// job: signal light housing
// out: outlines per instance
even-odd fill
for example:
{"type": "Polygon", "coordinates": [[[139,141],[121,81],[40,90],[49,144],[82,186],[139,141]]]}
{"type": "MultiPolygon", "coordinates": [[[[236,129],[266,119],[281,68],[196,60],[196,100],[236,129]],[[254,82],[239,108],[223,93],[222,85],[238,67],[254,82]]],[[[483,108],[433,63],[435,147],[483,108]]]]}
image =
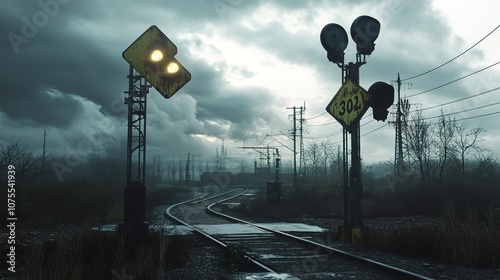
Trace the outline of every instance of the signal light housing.
{"type": "Polygon", "coordinates": [[[369,16],[364,15],[359,17],[352,23],[350,31],[352,39],[354,40],[357,46],[357,53],[365,55],[370,55],[373,51],[375,47],[374,42],[378,37],[380,30],[380,22],[376,19],[369,16]]]}
{"type": "Polygon", "coordinates": [[[393,104],[394,100],[394,87],[384,82],[378,82],[375,83],[369,88],[368,93],[372,96],[373,100],[371,106],[373,110],[373,117],[378,121],[386,121],[388,114],[388,108],[393,104]]]}

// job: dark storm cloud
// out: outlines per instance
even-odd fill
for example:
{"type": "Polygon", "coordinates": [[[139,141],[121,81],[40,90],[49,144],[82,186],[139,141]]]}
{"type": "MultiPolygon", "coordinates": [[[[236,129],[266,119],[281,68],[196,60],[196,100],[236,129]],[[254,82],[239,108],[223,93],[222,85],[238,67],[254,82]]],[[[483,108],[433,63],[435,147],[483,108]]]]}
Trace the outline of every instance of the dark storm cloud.
{"type": "MultiPolygon", "coordinates": [[[[51,90],[46,91],[39,91],[34,95],[27,97],[16,96],[10,98],[6,108],[1,111],[6,113],[14,123],[25,123],[33,126],[42,125],[50,125],[56,127],[67,127],[73,123],[78,118],[82,116],[83,111],[83,107],[79,100],[75,99],[74,95],[63,95],[51,90]]],[[[15,95],[15,92],[12,92],[15,95]]]]}
{"type": "MultiPolygon", "coordinates": [[[[266,89],[255,86],[251,87],[237,88],[228,84],[223,78],[219,71],[214,70],[214,68],[202,61],[190,61],[193,73],[197,73],[196,82],[190,82],[186,87],[186,92],[194,98],[197,102],[197,111],[196,115],[198,119],[212,121],[230,125],[230,135],[220,134],[226,131],[212,124],[206,124],[207,134],[222,138],[233,137],[236,139],[243,139],[252,133],[260,119],[259,114],[259,110],[264,107],[275,102],[276,98],[266,89]]],[[[245,76],[252,76],[250,72],[244,70],[245,76]]]]}
{"type": "MultiPolygon", "coordinates": [[[[450,28],[431,8],[431,1],[409,1],[391,0],[378,2],[374,6],[372,1],[313,1],[291,0],[284,1],[222,0],[150,0],[145,2],[112,0],[108,1],[47,0],[37,1],[4,0],[0,4],[0,50],[2,66],[0,116],[7,115],[10,125],[53,126],[68,131],[61,143],[68,143],[70,147],[76,146],[82,134],[74,133],[81,126],[93,126],[106,118],[120,129],[95,129],[100,141],[107,150],[122,153],[124,138],[109,136],[124,133],[125,125],[116,120],[125,120],[126,108],[123,104],[124,91],[127,87],[128,66],[120,54],[150,25],[156,24],[177,44],[179,52],[176,57],[192,73],[192,80],[171,100],[157,99],[158,107],[148,105],[148,114],[159,114],[148,119],[154,128],[147,138],[158,149],[168,140],[168,152],[175,153],[196,147],[202,152],[201,140],[193,135],[207,135],[222,139],[234,138],[240,140],[258,135],[262,130],[262,121],[277,123],[273,127],[285,130],[291,126],[276,116],[286,116],[287,112],[274,113],[275,108],[289,106],[288,101],[259,86],[239,87],[228,84],[223,75],[229,74],[250,81],[255,74],[253,69],[230,65],[223,60],[209,64],[210,58],[194,58],[195,54],[187,51],[188,47],[202,48],[206,42],[199,38],[194,41],[186,38],[185,34],[205,34],[208,39],[215,32],[238,45],[256,47],[286,63],[315,69],[318,76],[303,79],[315,79],[325,87],[331,87],[333,93],[340,85],[340,69],[328,61],[319,40],[320,31],[327,22],[317,23],[318,9],[332,9],[331,22],[339,21],[348,32],[351,21],[361,14],[372,15],[381,21],[382,29],[373,55],[368,57],[368,64],[361,68],[362,85],[367,88],[372,82],[380,80],[388,82],[395,79],[398,72],[404,78],[432,68],[455,55],[446,47],[467,48],[461,40],[455,40],[452,46],[449,40],[450,28]],[[282,15],[295,13],[301,16],[301,22],[310,29],[287,30],[280,17],[251,29],[244,27],[240,19],[260,12],[263,5],[274,5],[282,15]],[[311,27],[318,31],[311,34],[311,27]],[[87,124],[90,117],[92,125],[87,124]]],[[[413,81],[413,92],[427,89],[471,72],[466,63],[481,56],[480,52],[471,51],[466,60],[460,60],[436,72],[413,81]]],[[[448,87],[439,97],[452,94],[456,97],[466,94],[463,88],[459,84],[448,87]]],[[[345,61],[355,60],[355,46],[350,38],[345,61]]],[[[308,109],[315,106],[312,101],[307,100],[308,109]]],[[[214,48],[213,54],[224,56],[214,48]]],[[[218,43],[208,42],[216,48],[218,43]]],[[[317,115],[310,110],[308,116],[317,115]]]]}
{"type": "MultiPolygon", "coordinates": [[[[0,105],[0,110],[13,120],[27,119],[44,125],[65,126],[71,123],[81,111],[78,100],[65,96],[56,100],[39,92],[54,89],[63,93],[83,97],[99,105],[103,113],[116,115],[124,112],[115,109],[123,91],[126,87],[126,64],[121,57],[121,52],[143,31],[140,26],[149,26],[148,21],[168,29],[174,27],[179,32],[202,28],[207,21],[224,18],[236,12],[241,12],[252,7],[252,1],[151,1],[146,5],[135,3],[124,4],[120,1],[105,1],[44,0],[37,2],[6,1],[1,4],[0,15],[0,34],[6,35],[0,43],[0,51],[3,55],[2,63],[7,66],[8,78],[2,80],[3,101],[0,105]],[[114,36],[121,25],[133,26],[135,21],[139,27],[130,30],[130,36],[122,36],[123,39],[114,40],[114,36]],[[58,114],[67,116],[59,121],[58,114]],[[151,19],[163,18],[161,23],[151,19]],[[31,103],[23,106],[26,101],[31,103]]],[[[203,85],[211,82],[200,80],[203,85]]],[[[196,84],[198,79],[193,79],[192,84],[196,84]]]]}
{"type": "MultiPolygon", "coordinates": [[[[311,25],[317,11],[312,8],[322,7],[338,9],[339,15],[332,14],[332,23],[341,16],[343,21],[346,15],[342,14],[342,7],[348,7],[360,12],[352,16],[352,20],[363,14],[368,14],[378,19],[381,23],[381,32],[372,55],[367,58],[368,64],[362,68],[362,78],[370,84],[378,80],[387,81],[395,80],[398,72],[405,78],[432,68],[450,58],[450,54],[446,46],[452,47],[448,41],[451,32],[444,19],[440,18],[438,13],[432,10],[430,1],[403,2],[399,1],[385,1],[376,6],[366,5],[367,1],[349,2],[319,2],[291,1],[281,2],[271,1],[284,13],[301,11],[304,24],[311,25]],[[435,45],[435,48],[429,48],[429,42],[435,45]]],[[[226,26],[225,32],[230,36],[245,44],[251,44],[274,54],[282,60],[298,64],[317,67],[320,76],[319,80],[329,82],[339,70],[334,64],[327,62],[326,52],[320,44],[319,35],[322,28],[327,22],[317,27],[317,34],[301,31],[294,33],[287,31],[281,22],[277,19],[257,28],[249,29],[239,25],[226,26]]],[[[422,90],[429,89],[444,81],[449,81],[461,75],[469,70],[466,64],[469,60],[463,60],[455,65],[426,76],[416,82],[422,90]]],[[[346,62],[355,60],[356,46],[350,37],[345,57],[346,62]]],[[[456,96],[465,94],[463,90],[459,91],[459,86],[446,88],[448,92],[453,92],[456,96]]],[[[480,52],[471,52],[477,59],[481,56],[480,52]]],[[[350,23],[343,27],[350,33],[350,23]]]]}
{"type": "Polygon", "coordinates": [[[59,4],[50,8],[54,14],[53,18],[42,6],[33,4],[17,7],[16,12],[12,13],[2,8],[0,14],[0,34],[8,35],[1,40],[0,51],[3,55],[2,62],[9,67],[4,68],[7,72],[6,78],[2,80],[2,102],[0,106],[0,110],[6,113],[8,117],[14,120],[27,119],[44,125],[67,126],[81,113],[81,105],[77,99],[71,97],[70,94],[83,97],[101,106],[105,110],[109,108],[114,99],[113,94],[118,91],[114,84],[120,71],[120,64],[118,60],[106,54],[98,42],[89,40],[80,34],[74,32],[68,27],[71,23],[66,16],[62,15],[74,3],[70,2],[66,6],[59,4]],[[63,96],[59,98],[54,98],[44,92],[52,89],[62,92],[63,96]]]}

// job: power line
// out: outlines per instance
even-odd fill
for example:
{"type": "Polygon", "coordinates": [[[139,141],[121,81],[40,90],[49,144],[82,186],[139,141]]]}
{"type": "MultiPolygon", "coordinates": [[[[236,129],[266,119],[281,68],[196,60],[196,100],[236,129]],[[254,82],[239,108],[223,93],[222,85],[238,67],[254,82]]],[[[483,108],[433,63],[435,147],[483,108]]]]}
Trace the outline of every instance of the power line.
{"type": "Polygon", "coordinates": [[[321,114],[310,118],[304,119],[305,121],[317,118],[321,116],[322,116],[328,112],[324,112],[321,114]]]}
{"type": "Polygon", "coordinates": [[[490,32],[480,40],[469,48],[467,49],[463,52],[446,62],[434,68],[422,73],[418,75],[413,76],[405,79],[400,80],[402,81],[406,81],[409,80],[425,75],[438,69],[444,66],[453,61],[459,57],[466,53],[472,49],[484,40],[494,32],[500,27],[500,25],[499,25],[496,27],[490,32]]]}
{"type": "Polygon", "coordinates": [[[498,114],[500,114],[500,111],[496,111],[498,112],[494,112],[481,115],[469,117],[457,120],[455,121],[460,121],[472,119],[488,116],[498,114]]]}
{"type": "Polygon", "coordinates": [[[340,131],[332,132],[325,135],[320,136],[316,137],[303,137],[306,139],[310,139],[310,140],[326,138],[334,136],[342,133],[342,128],[340,131]]]}
{"type": "Polygon", "coordinates": [[[411,95],[407,96],[409,97],[412,97],[426,93],[443,87],[458,81],[473,75],[492,67],[498,64],[500,64],[500,61],[486,67],[469,74],[456,79],[441,85],[428,90],[411,95]]]}
{"type": "MultiPolygon", "coordinates": [[[[425,108],[419,110],[422,111],[432,109],[439,107],[440,107],[454,103],[469,99],[483,95],[497,90],[500,89],[500,87],[496,87],[496,88],[485,91],[480,93],[462,98],[455,100],[451,101],[425,108]]],[[[410,112],[412,113],[418,111],[416,110],[414,111],[410,112]]]]}
{"type": "MultiPolygon", "coordinates": [[[[339,123],[336,121],[331,121],[331,122],[320,124],[308,124],[308,126],[318,127],[320,126],[324,126],[332,124],[339,123]]],[[[373,114],[368,114],[370,115],[365,115],[365,116],[360,119],[363,120],[371,116],[373,116],[373,114]]],[[[371,121],[362,125],[362,126],[371,122],[375,120],[371,120],[371,121]]]]}
{"type": "MultiPolygon", "coordinates": [[[[362,137],[372,133],[381,129],[387,126],[388,126],[387,122],[386,124],[384,124],[381,126],[370,131],[366,133],[361,135],[360,137],[362,137]]],[[[338,144],[343,142],[342,139],[341,141],[337,141],[332,143],[333,144],[338,144]]]]}
{"type": "Polygon", "coordinates": [[[324,126],[332,124],[338,123],[337,121],[333,121],[331,122],[320,124],[308,124],[308,126],[318,127],[320,126],[324,126]]]}
{"type": "MultiPolygon", "coordinates": [[[[488,113],[480,115],[464,118],[456,120],[452,120],[455,121],[461,121],[478,118],[489,116],[493,115],[500,114],[500,110],[496,112],[488,113]]],[[[387,123],[366,133],[361,135],[360,137],[363,137],[370,134],[375,132],[389,125],[387,123]]],[[[341,141],[337,141],[330,143],[333,145],[338,144],[343,142],[341,141]]],[[[312,139],[316,139],[323,138],[325,137],[320,137],[316,138],[310,138],[312,139]]],[[[424,120],[429,119],[431,118],[424,118],[424,120]]],[[[495,103],[498,104],[500,104],[500,102],[495,103]]],[[[486,105],[486,106],[490,106],[491,105],[486,105]]],[[[338,133],[342,133],[342,130],[341,132],[338,133]]],[[[493,105],[492,103],[491,107],[493,105]]],[[[485,106],[481,106],[484,107],[486,107],[485,106]]],[[[478,109],[480,108],[475,108],[478,109]]],[[[435,117],[430,117],[433,118],[435,117]]]]}
{"type": "MultiPolygon", "coordinates": [[[[333,132],[322,136],[314,137],[303,137],[306,139],[310,139],[310,140],[326,138],[341,134],[343,132],[342,128],[340,131],[333,132]]],[[[367,125],[372,122],[376,120],[374,119],[371,120],[365,123],[360,125],[360,127],[367,125]]],[[[368,115],[368,117],[370,116],[372,115],[368,115]]]]}
{"type": "Polygon", "coordinates": [[[370,131],[366,133],[361,135],[360,137],[362,137],[372,133],[385,127],[385,126],[389,126],[388,125],[387,123],[383,125],[370,131]]]}
{"type": "Polygon", "coordinates": [[[500,104],[500,100],[499,102],[497,102],[481,106],[473,108],[468,109],[458,112],[449,113],[436,116],[429,117],[425,118],[422,118],[425,120],[437,118],[447,116],[458,114],[462,113],[476,110],[484,108],[489,107],[500,104]]]}

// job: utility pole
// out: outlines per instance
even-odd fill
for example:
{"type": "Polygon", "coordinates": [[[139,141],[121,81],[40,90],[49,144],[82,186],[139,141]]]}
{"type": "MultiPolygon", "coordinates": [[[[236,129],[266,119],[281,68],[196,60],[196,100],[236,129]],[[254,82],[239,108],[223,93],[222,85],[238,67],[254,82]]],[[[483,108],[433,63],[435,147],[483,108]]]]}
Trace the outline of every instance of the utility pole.
{"type": "Polygon", "coordinates": [[[190,153],[188,153],[188,156],[186,166],[186,187],[189,187],[190,173],[189,175],[190,163],[190,153]]]}
{"type": "Polygon", "coordinates": [[[297,186],[297,171],[296,154],[297,154],[296,149],[296,139],[297,135],[296,118],[296,108],[294,105],[293,110],[294,110],[293,115],[293,137],[294,145],[293,150],[294,158],[294,186],[297,186]]]}
{"type": "Polygon", "coordinates": [[[193,181],[195,181],[195,174],[194,176],[195,168],[195,158],[193,155],[193,159],[191,165],[191,175],[190,179],[193,181]]]}
{"type": "Polygon", "coordinates": [[[43,145],[42,162],[42,175],[44,172],[45,159],[46,149],[46,136],[47,138],[46,128],[44,131],[43,137],[44,135],[43,145]]]}
{"type": "Polygon", "coordinates": [[[296,186],[297,186],[297,173],[296,154],[296,140],[297,132],[296,119],[297,121],[296,115],[296,111],[297,107],[295,106],[293,107],[288,107],[285,109],[293,109],[293,120],[292,139],[294,144],[293,147],[293,174],[294,172],[293,181],[293,185],[296,186]]]}
{"type": "MultiPolygon", "coordinates": [[[[246,149],[251,149],[255,151],[260,154],[260,158],[261,162],[260,164],[262,164],[262,160],[266,160],[267,164],[267,174],[270,180],[271,178],[271,159],[270,150],[272,149],[276,149],[277,151],[277,147],[269,146],[269,144],[265,146],[247,146],[239,147],[237,148],[246,149]]],[[[254,178],[257,179],[257,172],[258,168],[257,163],[257,159],[255,159],[254,162],[254,178]]]]}
{"type": "Polygon", "coordinates": [[[396,134],[397,136],[398,152],[395,158],[397,159],[397,169],[394,171],[402,171],[404,170],[403,161],[403,151],[402,144],[401,113],[402,115],[401,108],[401,100],[400,93],[401,85],[401,81],[399,73],[398,72],[397,87],[398,98],[397,111],[397,119],[396,134]]]}
{"type": "Polygon", "coordinates": [[[302,175],[304,175],[305,163],[304,146],[303,141],[303,125],[304,121],[303,114],[304,113],[306,108],[305,105],[305,100],[303,108],[301,105],[300,110],[300,118],[299,123],[300,121],[300,127],[299,131],[300,135],[300,147],[299,154],[300,152],[299,169],[299,173],[302,175]]]}
{"type": "Polygon", "coordinates": [[[288,109],[292,109],[293,113],[292,117],[293,117],[292,139],[294,143],[293,150],[293,169],[294,177],[293,181],[295,187],[297,184],[297,161],[296,157],[297,151],[297,115],[301,116],[299,120],[300,126],[299,132],[300,138],[300,144],[299,142],[300,148],[300,168],[303,168],[302,164],[304,163],[304,158],[303,135],[303,123],[304,121],[303,114],[305,110],[305,101],[304,106],[296,107],[298,106],[290,107],[285,108],[288,109]]]}

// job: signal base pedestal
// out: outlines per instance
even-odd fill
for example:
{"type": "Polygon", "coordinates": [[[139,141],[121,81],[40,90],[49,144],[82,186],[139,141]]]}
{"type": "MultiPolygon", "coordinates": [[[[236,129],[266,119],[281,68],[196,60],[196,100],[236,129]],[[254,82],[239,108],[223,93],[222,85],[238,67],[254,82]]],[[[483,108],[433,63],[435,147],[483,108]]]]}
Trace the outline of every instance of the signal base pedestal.
{"type": "Polygon", "coordinates": [[[341,241],[350,243],[355,244],[363,244],[363,239],[366,234],[368,231],[368,227],[350,227],[343,225],[338,227],[338,236],[341,241]]]}

